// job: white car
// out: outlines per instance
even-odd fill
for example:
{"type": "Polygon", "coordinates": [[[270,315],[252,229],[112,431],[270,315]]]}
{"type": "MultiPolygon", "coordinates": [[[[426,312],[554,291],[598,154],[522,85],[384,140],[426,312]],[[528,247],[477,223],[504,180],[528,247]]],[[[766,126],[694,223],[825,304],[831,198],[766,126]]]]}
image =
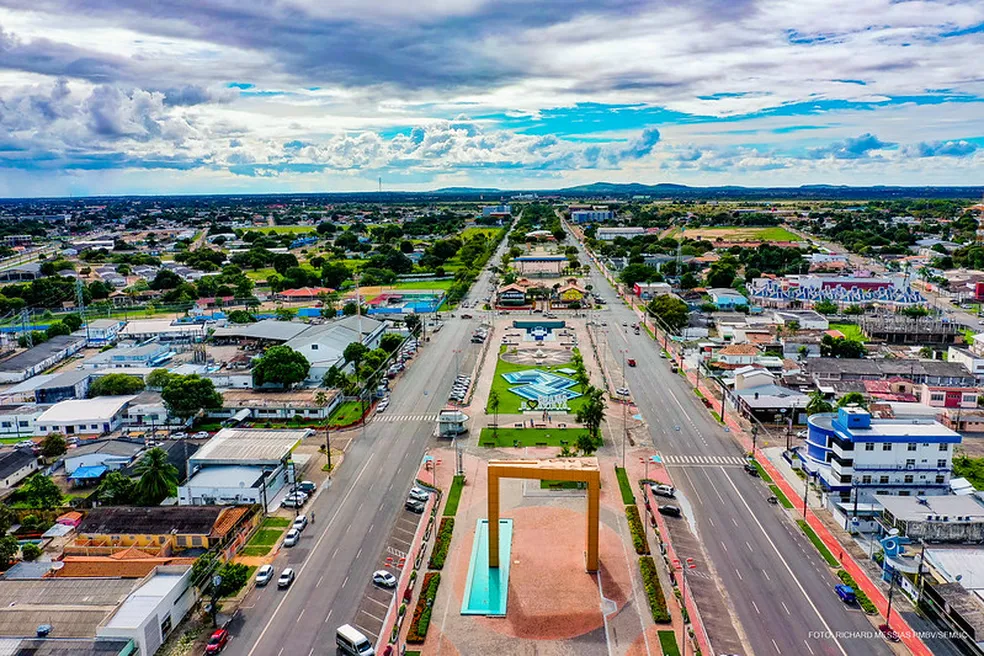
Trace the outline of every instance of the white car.
{"type": "Polygon", "coordinates": [[[211,436],[210,435],[207,431],[199,431],[192,435],[192,439],[207,439],[211,436]]]}
{"type": "Polygon", "coordinates": [[[22,440],[16,444],[16,448],[32,448],[36,446],[35,442],[31,440],[22,440]]]}
{"type": "Polygon", "coordinates": [[[286,568],[281,574],[278,580],[278,588],[286,588],[290,586],[293,581],[295,577],[295,571],[291,568],[286,568]]]}
{"type": "Polygon", "coordinates": [[[177,440],[186,439],[189,437],[187,433],[182,431],[178,431],[180,432],[175,432],[170,435],[170,439],[177,440]]]}
{"type": "Polygon", "coordinates": [[[306,516],[302,514],[295,518],[292,527],[299,531],[303,531],[307,527],[308,523],[306,516]]]}
{"type": "Polygon", "coordinates": [[[389,403],[388,400],[383,400],[377,405],[376,412],[379,413],[383,413],[387,408],[389,403]]]}
{"type": "Polygon", "coordinates": [[[283,543],[285,547],[291,547],[295,546],[298,542],[301,536],[300,532],[295,528],[291,528],[287,533],[283,543]]]}
{"type": "Polygon", "coordinates": [[[420,487],[415,485],[409,490],[408,496],[413,499],[420,501],[425,502],[429,500],[430,495],[427,491],[420,487]]]}
{"type": "Polygon", "coordinates": [[[394,588],[397,584],[397,579],[393,574],[384,570],[379,570],[374,572],[372,578],[373,583],[384,588],[394,588]]]}
{"type": "Polygon", "coordinates": [[[266,564],[261,566],[257,572],[255,581],[257,586],[262,587],[269,583],[273,578],[275,571],[272,565],[266,564]]]}
{"type": "Polygon", "coordinates": [[[628,397],[630,395],[630,391],[629,389],[624,387],[620,387],[615,390],[616,391],[616,395],[628,397]]]}

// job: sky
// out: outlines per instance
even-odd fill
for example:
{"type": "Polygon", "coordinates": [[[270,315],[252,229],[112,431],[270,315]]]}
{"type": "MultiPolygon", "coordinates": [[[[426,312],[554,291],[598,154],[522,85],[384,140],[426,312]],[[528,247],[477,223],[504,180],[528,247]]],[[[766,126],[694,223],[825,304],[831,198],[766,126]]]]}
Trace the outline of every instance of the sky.
{"type": "Polygon", "coordinates": [[[361,191],[432,189],[451,186],[548,189],[600,181],[713,185],[788,186],[807,184],[983,185],[984,174],[984,2],[978,0],[506,0],[170,0],[161,3],[127,0],[0,0],[0,197],[115,194],[361,191]]]}

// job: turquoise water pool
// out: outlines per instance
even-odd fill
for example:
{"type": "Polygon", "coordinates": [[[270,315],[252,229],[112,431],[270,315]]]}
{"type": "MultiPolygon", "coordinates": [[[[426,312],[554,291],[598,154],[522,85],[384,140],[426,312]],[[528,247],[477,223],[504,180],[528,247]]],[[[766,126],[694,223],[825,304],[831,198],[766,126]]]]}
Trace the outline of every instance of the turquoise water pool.
{"type": "Polygon", "coordinates": [[[491,569],[488,565],[488,519],[479,519],[477,521],[465,592],[461,610],[462,615],[506,616],[509,574],[511,558],[511,543],[513,531],[513,523],[511,519],[499,519],[499,530],[500,567],[491,569]]]}

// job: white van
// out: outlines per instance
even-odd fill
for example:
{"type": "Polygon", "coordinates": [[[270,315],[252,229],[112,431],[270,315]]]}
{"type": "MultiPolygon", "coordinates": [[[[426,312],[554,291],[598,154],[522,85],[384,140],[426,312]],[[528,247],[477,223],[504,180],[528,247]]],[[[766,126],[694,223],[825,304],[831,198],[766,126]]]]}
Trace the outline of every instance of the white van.
{"type": "Polygon", "coordinates": [[[347,654],[351,656],[376,656],[371,643],[366,636],[350,625],[346,624],[338,628],[336,632],[336,644],[338,653],[347,654]]]}

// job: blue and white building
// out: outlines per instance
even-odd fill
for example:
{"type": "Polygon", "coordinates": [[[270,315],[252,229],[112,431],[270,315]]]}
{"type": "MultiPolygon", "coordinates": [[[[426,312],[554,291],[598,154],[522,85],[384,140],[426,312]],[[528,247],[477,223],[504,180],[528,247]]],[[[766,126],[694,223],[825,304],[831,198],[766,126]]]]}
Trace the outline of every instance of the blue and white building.
{"type": "Polygon", "coordinates": [[[822,413],[809,416],[806,453],[799,451],[804,468],[822,486],[830,504],[853,502],[855,488],[859,504],[874,503],[874,495],[921,496],[948,494],[954,448],[962,439],[961,435],[931,418],[886,419],[872,418],[868,411],[857,407],[845,407],[835,413],[822,413]]]}
{"type": "Polygon", "coordinates": [[[600,210],[595,209],[587,210],[573,210],[570,215],[573,222],[578,224],[589,223],[600,223],[614,220],[614,212],[606,209],[600,210]]]}

